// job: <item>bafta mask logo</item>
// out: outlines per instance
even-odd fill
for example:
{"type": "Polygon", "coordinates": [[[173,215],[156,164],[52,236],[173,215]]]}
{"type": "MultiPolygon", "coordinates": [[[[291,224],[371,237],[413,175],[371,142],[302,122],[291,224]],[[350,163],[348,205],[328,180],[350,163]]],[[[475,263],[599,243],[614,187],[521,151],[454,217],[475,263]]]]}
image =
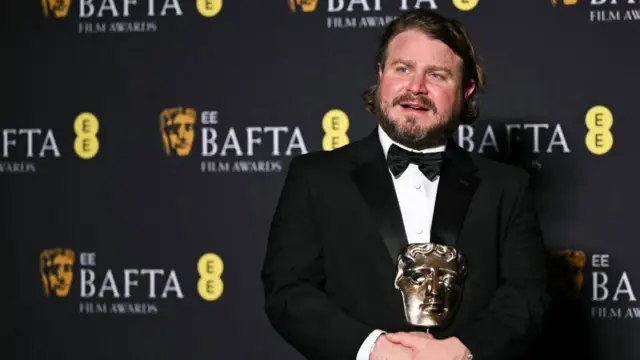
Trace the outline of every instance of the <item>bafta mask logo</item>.
{"type": "Polygon", "coordinates": [[[53,13],[56,18],[62,18],[67,16],[70,8],[71,0],[41,0],[41,5],[42,3],[43,11],[46,18],[52,13],[53,13]]]}
{"type": "Polygon", "coordinates": [[[446,328],[453,319],[461,300],[463,287],[468,271],[467,261],[464,255],[455,248],[431,243],[408,244],[399,256],[397,263],[397,274],[395,280],[395,288],[401,291],[403,299],[406,319],[408,323],[415,326],[429,328],[433,327],[446,328]]]}
{"type": "Polygon", "coordinates": [[[550,280],[549,282],[551,295],[556,299],[573,301],[578,299],[582,289],[584,281],[584,275],[582,271],[586,263],[586,256],[584,252],[579,250],[566,249],[552,252],[549,258],[549,264],[550,280]]]}
{"type": "Polygon", "coordinates": [[[160,126],[165,153],[169,156],[175,155],[182,157],[190,154],[195,136],[196,111],[192,108],[175,107],[163,110],[160,116],[160,126]]]}
{"type": "Polygon", "coordinates": [[[69,249],[53,248],[55,249],[45,249],[40,254],[40,271],[44,289],[45,295],[50,297],[51,293],[58,297],[63,297],[67,296],[71,287],[73,279],[73,269],[75,261],[75,254],[73,250],[69,249]]]}
{"type": "MultiPolygon", "coordinates": [[[[579,0],[561,0],[562,4],[568,6],[576,5],[578,1],[579,0]]],[[[554,7],[558,4],[558,0],[551,0],[551,2],[554,7]]]]}
{"type": "Polygon", "coordinates": [[[318,0],[288,0],[289,6],[291,11],[294,12],[300,10],[303,12],[314,12],[317,6],[318,0]]]}

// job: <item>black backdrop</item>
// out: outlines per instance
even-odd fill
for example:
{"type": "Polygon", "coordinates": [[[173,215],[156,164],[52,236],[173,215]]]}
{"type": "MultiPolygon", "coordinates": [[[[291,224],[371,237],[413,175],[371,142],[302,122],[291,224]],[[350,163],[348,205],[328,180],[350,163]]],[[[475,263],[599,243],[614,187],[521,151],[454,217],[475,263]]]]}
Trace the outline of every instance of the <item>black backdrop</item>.
{"type": "Polygon", "coordinates": [[[552,286],[555,302],[539,358],[636,359],[640,353],[637,339],[640,318],[633,281],[640,278],[635,231],[638,197],[636,157],[638,78],[640,6],[632,1],[595,0],[521,1],[493,0],[376,1],[122,0],[7,1],[2,12],[3,81],[4,85],[0,169],[5,278],[3,294],[10,342],[4,350],[14,359],[301,359],[270,327],[262,310],[263,298],[259,275],[270,221],[290,157],[310,151],[326,151],[369,134],[376,121],[364,110],[359,94],[375,80],[373,57],[380,28],[404,7],[432,7],[465,23],[487,69],[488,85],[477,124],[460,129],[457,139],[466,149],[523,166],[535,175],[543,230],[550,253],[556,254],[552,286]],[[167,153],[164,140],[170,145],[180,138],[185,146],[167,153]],[[57,280],[67,284],[51,292],[57,280]],[[568,291],[583,279],[577,291],[568,291]]]}

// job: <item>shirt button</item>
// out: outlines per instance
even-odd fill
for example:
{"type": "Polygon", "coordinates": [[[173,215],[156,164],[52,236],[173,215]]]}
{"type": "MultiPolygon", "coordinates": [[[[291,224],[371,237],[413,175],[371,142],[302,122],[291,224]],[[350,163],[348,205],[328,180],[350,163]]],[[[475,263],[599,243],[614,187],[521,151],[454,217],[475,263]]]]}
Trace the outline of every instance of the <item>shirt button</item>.
{"type": "Polygon", "coordinates": [[[417,232],[418,234],[422,234],[423,233],[423,229],[419,229],[417,232]]]}
{"type": "Polygon", "coordinates": [[[417,184],[415,187],[417,188],[415,189],[420,189],[421,188],[421,184],[417,184]]]}

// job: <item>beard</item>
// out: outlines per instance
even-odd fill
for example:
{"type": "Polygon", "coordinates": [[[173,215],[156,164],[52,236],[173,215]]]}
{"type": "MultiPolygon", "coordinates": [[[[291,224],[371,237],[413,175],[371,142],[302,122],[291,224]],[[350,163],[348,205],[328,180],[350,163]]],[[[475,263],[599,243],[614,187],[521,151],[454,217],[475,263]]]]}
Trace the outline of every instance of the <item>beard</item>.
{"type": "Polygon", "coordinates": [[[439,112],[435,105],[428,97],[419,95],[415,96],[408,94],[404,94],[394,98],[392,102],[385,107],[389,109],[403,102],[407,101],[418,102],[432,113],[435,118],[435,122],[425,125],[420,125],[420,120],[418,116],[412,115],[405,116],[404,119],[391,120],[388,110],[384,110],[380,96],[379,89],[377,89],[374,104],[374,112],[382,129],[388,134],[391,139],[405,146],[416,150],[420,150],[445,145],[460,124],[459,118],[460,108],[460,102],[457,103],[455,108],[450,117],[446,118],[439,112]]]}

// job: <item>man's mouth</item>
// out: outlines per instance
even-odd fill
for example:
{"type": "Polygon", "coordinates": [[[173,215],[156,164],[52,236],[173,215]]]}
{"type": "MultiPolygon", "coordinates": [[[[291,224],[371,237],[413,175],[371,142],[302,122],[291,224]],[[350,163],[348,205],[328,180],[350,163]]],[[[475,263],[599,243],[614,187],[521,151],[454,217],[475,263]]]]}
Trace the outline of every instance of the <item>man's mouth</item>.
{"type": "Polygon", "coordinates": [[[421,103],[411,102],[403,102],[399,104],[405,109],[408,109],[420,111],[428,111],[429,109],[428,107],[421,103]]]}

